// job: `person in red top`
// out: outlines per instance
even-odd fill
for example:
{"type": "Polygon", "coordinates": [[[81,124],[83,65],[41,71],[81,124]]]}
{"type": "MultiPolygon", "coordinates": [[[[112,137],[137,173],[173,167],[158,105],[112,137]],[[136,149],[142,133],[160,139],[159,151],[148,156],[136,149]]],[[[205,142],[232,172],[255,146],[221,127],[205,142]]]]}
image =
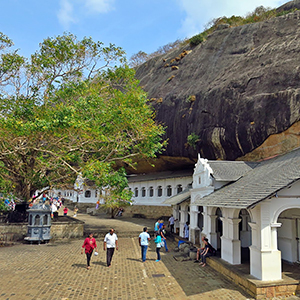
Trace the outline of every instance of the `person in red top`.
{"type": "Polygon", "coordinates": [[[64,214],[64,216],[67,216],[68,210],[68,208],[66,206],[63,210],[64,214]]]}
{"type": "Polygon", "coordinates": [[[95,238],[93,237],[93,233],[90,233],[88,237],[84,240],[84,242],[82,246],[81,254],[83,254],[83,250],[85,247],[85,252],[87,259],[87,269],[90,269],[90,262],[92,254],[94,249],[97,251],[97,247],[95,238]]]}

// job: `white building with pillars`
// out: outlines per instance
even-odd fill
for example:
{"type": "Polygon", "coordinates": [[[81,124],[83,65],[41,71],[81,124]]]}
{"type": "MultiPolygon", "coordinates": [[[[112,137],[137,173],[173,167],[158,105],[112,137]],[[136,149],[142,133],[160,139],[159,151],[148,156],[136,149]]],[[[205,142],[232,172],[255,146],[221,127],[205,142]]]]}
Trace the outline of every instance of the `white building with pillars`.
{"type": "Polygon", "coordinates": [[[257,163],[208,161],[199,157],[194,171],[193,180],[193,188],[167,200],[173,207],[180,220],[179,225],[181,237],[183,233],[181,228],[188,219],[190,223],[190,235],[189,239],[193,242],[199,242],[200,236],[205,235],[214,247],[220,251],[222,259],[231,264],[236,265],[246,262],[250,263],[250,274],[261,281],[273,281],[282,279],[282,260],[292,263],[300,261],[300,148],[283,155],[279,156],[257,163]]]}

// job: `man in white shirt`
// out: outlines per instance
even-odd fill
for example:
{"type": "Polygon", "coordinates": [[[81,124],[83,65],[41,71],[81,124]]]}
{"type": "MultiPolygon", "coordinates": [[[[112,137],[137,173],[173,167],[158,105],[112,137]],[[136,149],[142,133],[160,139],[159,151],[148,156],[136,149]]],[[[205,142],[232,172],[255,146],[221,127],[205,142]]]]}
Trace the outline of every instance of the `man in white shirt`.
{"type": "Polygon", "coordinates": [[[118,238],[116,234],[115,235],[114,230],[112,227],[109,232],[110,233],[107,233],[104,239],[104,252],[107,248],[107,266],[110,267],[111,267],[111,261],[114,253],[115,247],[117,251],[118,249],[118,238]]]}
{"type": "Polygon", "coordinates": [[[144,226],[143,231],[139,236],[139,245],[141,246],[141,250],[142,260],[144,263],[146,260],[146,255],[148,247],[148,241],[152,240],[151,239],[146,226],[145,228],[144,226]]]}
{"type": "Polygon", "coordinates": [[[170,230],[171,233],[174,233],[174,226],[176,220],[177,222],[177,218],[175,221],[175,218],[173,216],[172,214],[168,221],[169,222],[170,230]]]}

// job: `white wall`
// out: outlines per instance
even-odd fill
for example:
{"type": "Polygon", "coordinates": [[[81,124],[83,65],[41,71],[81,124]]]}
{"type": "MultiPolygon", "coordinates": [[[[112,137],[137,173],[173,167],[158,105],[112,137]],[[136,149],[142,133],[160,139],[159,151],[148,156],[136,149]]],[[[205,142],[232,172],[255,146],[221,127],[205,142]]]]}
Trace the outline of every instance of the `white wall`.
{"type": "Polygon", "coordinates": [[[49,192],[49,195],[52,197],[58,197],[60,194],[60,197],[67,199],[74,202],[77,202],[77,195],[78,197],[78,202],[81,203],[96,203],[98,200],[98,191],[96,194],[96,190],[91,188],[86,187],[83,191],[78,194],[76,191],[72,190],[59,190],[61,189],[56,190],[54,189],[49,192]],[[87,197],[89,193],[87,192],[90,191],[90,197],[87,197]]]}
{"type": "Polygon", "coordinates": [[[170,206],[163,203],[166,199],[177,194],[177,187],[179,184],[182,185],[182,191],[192,182],[192,176],[188,176],[186,177],[181,177],[161,179],[156,180],[142,181],[129,182],[129,187],[134,194],[137,187],[138,191],[138,197],[133,196],[132,200],[134,205],[149,205],[170,206]],[[172,195],[167,197],[167,186],[170,185],[172,190],[172,195]],[[158,198],[157,191],[159,186],[163,187],[162,188],[162,196],[158,198]],[[150,197],[150,190],[149,192],[150,187],[153,187],[153,197],[150,197]],[[144,198],[142,196],[142,188],[145,188],[146,193],[144,198]]]}

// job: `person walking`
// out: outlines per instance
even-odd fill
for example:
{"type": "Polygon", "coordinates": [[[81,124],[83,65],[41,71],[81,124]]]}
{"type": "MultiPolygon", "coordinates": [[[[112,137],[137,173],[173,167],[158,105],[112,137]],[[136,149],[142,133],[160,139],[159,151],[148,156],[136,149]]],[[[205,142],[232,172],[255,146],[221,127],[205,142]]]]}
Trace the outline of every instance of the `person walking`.
{"type": "Polygon", "coordinates": [[[87,260],[87,269],[90,269],[90,262],[92,254],[94,249],[97,250],[97,247],[95,238],[93,237],[93,233],[90,233],[88,237],[84,240],[82,247],[81,253],[82,255],[85,247],[85,252],[87,260]]]}
{"type": "Polygon", "coordinates": [[[157,234],[155,239],[154,241],[156,245],[156,249],[157,257],[156,262],[159,262],[161,260],[160,251],[161,247],[162,239],[160,234],[157,234]]]}
{"type": "Polygon", "coordinates": [[[114,230],[112,227],[109,232],[109,233],[106,234],[104,240],[104,252],[107,248],[107,266],[110,267],[111,267],[111,261],[114,253],[115,247],[117,251],[118,249],[118,238],[116,234],[115,235],[114,230]]]}
{"type": "Polygon", "coordinates": [[[143,231],[139,236],[139,244],[141,248],[141,254],[143,263],[144,262],[146,261],[146,255],[148,247],[149,242],[151,239],[146,226],[145,228],[144,226],[143,231]]]}
{"type": "Polygon", "coordinates": [[[68,208],[66,206],[63,210],[64,214],[64,216],[67,216],[68,210],[68,208]]]}

